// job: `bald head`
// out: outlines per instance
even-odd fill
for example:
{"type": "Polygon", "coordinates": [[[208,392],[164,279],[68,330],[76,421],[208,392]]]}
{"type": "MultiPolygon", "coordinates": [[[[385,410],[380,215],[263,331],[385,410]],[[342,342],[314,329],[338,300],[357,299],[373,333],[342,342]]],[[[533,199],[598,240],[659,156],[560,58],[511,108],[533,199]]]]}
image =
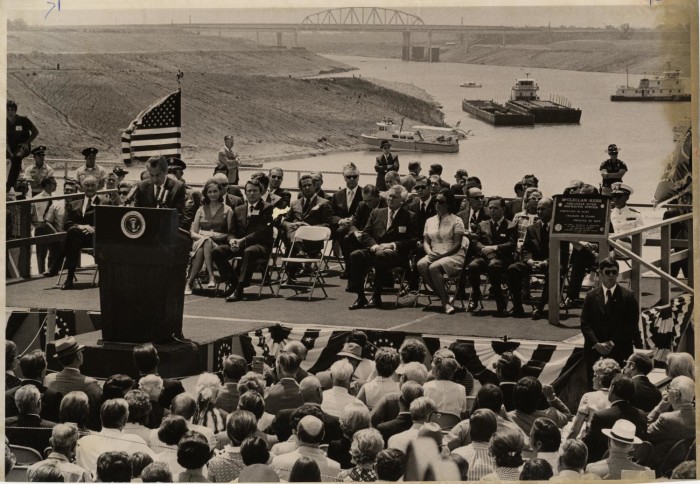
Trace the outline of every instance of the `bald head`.
{"type": "Polygon", "coordinates": [[[307,444],[320,444],[324,436],[324,426],[323,421],[316,417],[309,415],[307,415],[300,420],[297,426],[297,435],[300,441],[307,444]]]}
{"type": "Polygon", "coordinates": [[[217,173],[211,178],[220,184],[223,185],[228,185],[228,178],[225,174],[221,173],[217,173]]]}
{"type": "Polygon", "coordinates": [[[304,378],[299,385],[299,393],[305,403],[322,403],[322,387],[320,381],[316,376],[311,375],[304,378]]]}
{"type": "Polygon", "coordinates": [[[695,395],[694,381],[690,378],[686,376],[676,376],[672,381],[668,388],[677,390],[678,395],[677,400],[678,403],[692,403],[695,395]]]}
{"type": "Polygon", "coordinates": [[[191,419],[195,412],[196,408],[196,403],[193,397],[187,393],[183,392],[174,397],[171,404],[171,410],[172,414],[181,416],[187,420],[191,419]]]}
{"type": "Polygon", "coordinates": [[[545,223],[549,223],[552,217],[553,201],[551,197],[544,197],[537,203],[537,213],[539,218],[545,223]]]}

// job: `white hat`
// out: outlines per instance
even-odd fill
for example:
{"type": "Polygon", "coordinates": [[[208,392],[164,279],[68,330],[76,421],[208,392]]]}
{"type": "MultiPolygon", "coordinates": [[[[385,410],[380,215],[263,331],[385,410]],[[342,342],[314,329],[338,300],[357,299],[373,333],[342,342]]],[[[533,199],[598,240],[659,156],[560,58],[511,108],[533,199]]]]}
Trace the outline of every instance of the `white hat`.
{"type": "Polygon", "coordinates": [[[611,185],[612,191],[612,193],[618,193],[630,195],[634,193],[633,189],[628,185],[624,183],[620,182],[616,182],[611,185]]]}
{"type": "Polygon", "coordinates": [[[639,438],[635,436],[636,428],[632,422],[624,419],[620,419],[613,425],[612,429],[603,429],[601,430],[603,434],[612,439],[627,444],[641,444],[642,442],[639,438]]]}

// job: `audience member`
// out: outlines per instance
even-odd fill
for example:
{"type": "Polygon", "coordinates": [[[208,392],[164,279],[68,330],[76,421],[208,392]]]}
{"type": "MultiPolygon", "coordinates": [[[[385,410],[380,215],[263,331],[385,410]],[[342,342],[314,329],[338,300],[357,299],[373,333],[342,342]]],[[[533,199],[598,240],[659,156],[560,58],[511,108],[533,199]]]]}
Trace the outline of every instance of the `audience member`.
{"type": "Polygon", "coordinates": [[[553,388],[549,385],[543,386],[541,382],[533,377],[524,377],[519,380],[514,389],[513,393],[515,410],[508,412],[508,416],[515,423],[528,435],[535,420],[541,417],[545,417],[551,419],[559,428],[563,428],[567,423],[571,417],[565,405],[555,396],[553,388]],[[544,396],[546,397],[548,405],[545,410],[538,410],[540,399],[544,396]]]}
{"type": "Polygon", "coordinates": [[[46,459],[30,466],[28,470],[28,475],[37,475],[37,469],[43,465],[49,463],[55,465],[59,472],[62,474],[64,482],[92,482],[91,472],[71,462],[75,456],[76,447],[79,437],[79,432],[77,428],[72,425],[61,424],[57,424],[52,430],[51,436],[49,442],[51,450],[46,459]]]}
{"type": "Polygon", "coordinates": [[[209,429],[215,434],[226,429],[226,422],[227,412],[215,406],[216,399],[221,387],[221,383],[218,377],[211,373],[204,373],[199,376],[195,390],[196,394],[196,410],[192,420],[194,424],[200,425],[209,429]]]}
{"type": "MultiPolygon", "coordinates": [[[[230,414],[227,421],[226,430],[230,442],[219,455],[212,458],[208,465],[209,479],[213,482],[230,482],[237,478],[240,472],[245,466],[241,455],[242,443],[250,437],[254,436],[257,431],[257,420],[253,414],[246,410],[237,410],[230,414]]],[[[256,447],[260,447],[260,452],[267,452],[267,443],[259,437],[253,437],[256,439],[256,447]]]]}
{"type": "MultiPolygon", "coordinates": [[[[338,480],[360,482],[372,482],[377,480],[377,476],[375,468],[378,453],[384,449],[384,442],[380,433],[375,429],[366,428],[357,432],[353,435],[352,442],[349,452],[352,462],[355,466],[338,474],[338,480]]],[[[369,424],[369,417],[366,422],[369,424]]]]}
{"type": "Polygon", "coordinates": [[[386,444],[392,436],[412,428],[413,423],[410,411],[410,405],[414,400],[423,396],[424,392],[423,387],[415,381],[407,381],[400,386],[400,395],[398,400],[399,408],[399,414],[393,419],[379,424],[375,427],[382,435],[386,444]]]}
{"type": "Polygon", "coordinates": [[[367,405],[370,410],[387,394],[399,391],[399,384],[394,378],[394,374],[400,364],[400,355],[396,349],[388,347],[380,347],[375,354],[375,364],[377,376],[363,385],[357,396],[358,399],[367,405]]]}
{"type": "Polygon", "coordinates": [[[483,477],[495,471],[496,466],[494,459],[489,450],[489,443],[491,438],[497,431],[497,415],[489,409],[482,408],[474,411],[469,420],[469,436],[471,443],[454,449],[453,454],[460,455],[468,462],[469,468],[467,476],[470,481],[475,480],[479,480],[483,477]]]}
{"type": "Polygon", "coordinates": [[[431,398],[437,406],[438,412],[443,413],[448,413],[463,418],[466,416],[467,408],[466,390],[463,386],[452,381],[456,372],[459,367],[459,363],[453,357],[439,358],[435,363],[433,370],[436,379],[431,381],[426,382],[423,386],[425,396],[431,398]]]}
{"type": "MultiPolygon", "coordinates": [[[[399,366],[396,373],[400,374],[399,383],[401,387],[408,380],[415,382],[422,386],[427,381],[428,375],[427,369],[422,362],[425,357],[425,347],[420,343],[416,342],[416,344],[410,346],[412,349],[404,353],[400,351],[404,364],[399,366]],[[421,357],[421,363],[410,358],[421,357]]],[[[395,419],[398,415],[400,411],[399,398],[401,394],[398,392],[385,395],[373,409],[371,413],[371,418],[372,426],[377,427],[380,423],[395,419]]]]}
{"type": "Polygon", "coordinates": [[[375,467],[378,481],[383,481],[396,482],[402,480],[405,468],[406,458],[405,453],[397,449],[392,448],[388,448],[378,453],[375,467]]]}
{"type": "Polygon", "coordinates": [[[551,463],[545,459],[537,458],[524,462],[519,480],[524,481],[548,481],[553,475],[553,469],[551,463]]]}
{"type": "Polygon", "coordinates": [[[5,392],[20,385],[21,379],[15,375],[15,371],[18,365],[17,348],[16,344],[10,340],[6,340],[5,367],[6,368],[5,375],[5,392]]]}
{"type": "Polygon", "coordinates": [[[494,459],[495,465],[495,471],[481,478],[481,480],[499,480],[503,481],[518,480],[520,476],[520,467],[523,463],[522,455],[522,451],[524,447],[524,441],[521,434],[508,430],[494,433],[489,442],[489,450],[494,459]]]}
{"type": "Polygon", "coordinates": [[[149,374],[140,378],[138,382],[138,389],[143,392],[148,396],[151,406],[151,410],[149,413],[147,426],[150,428],[157,428],[158,424],[163,418],[166,409],[160,405],[161,397],[164,390],[164,383],[162,378],[155,374],[149,374]]]}
{"type": "Polygon", "coordinates": [[[589,479],[600,479],[594,474],[588,474],[584,473],[588,458],[588,450],[586,446],[582,441],[575,439],[569,439],[562,444],[559,453],[558,463],[555,469],[558,469],[558,474],[550,480],[555,481],[580,480],[589,479]]]}
{"type": "Polygon", "coordinates": [[[172,473],[165,462],[153,462],[145,467],[142,472],[141,475],[142,482],[146,483],[153,482],[173,482],[173,478],[172,473]]]}
{"type": "Polygon", "coordinates": [[[38,466],[27,472],[27,482],[64,482],[64,477],[54,462],[42,462],[40,466],[38,466]]]}
{"type": "Polygon", "coordinates": [[[348,390],[354,369],[351,363],[345,358],[334,363],[331,367],[330,371],[333,384],[332,388],[323,392],[323,400],[321,404],[322,410],[332,416],[340,417],[340,415],[345,406],[358,400],[355,396],[350,395],[348,390]]]}
{"type": "Polygon", "coordinates": [[[97,458],[97,469],[96,473],[100,482],[130,482],[132,477],[132,468],[129,456],[126,452],[120,451],[105,451],[97,458]]]}
{"type": "Polygon", "coordinates": [[[387,444],[387,448],[393,448],[398,449],[405,453],[407,450],[409,443],[417,438],[419,430],[425,423],[430,421],[433,414],[437,412],[437,407],[434,401],[427,397],[423,396],[416,399],[411,403],[409,409],[413,424],[409,429],[394,435],[389,438],[387,444]]]}
{"type": "Polygon", "coordinates": [[[677,480],[681,480],[692,481],[696,479],[696,467],[697,465],[695,460],[681,462],[673,471],[671,475],[671,479],[677,480]]]}
{"type": "Polygon", "coordinates": [[[278,382],[269,388],[265,400],[265,407],[268,412],[275,415],[280,411],[286,409],[293,409],[304,403],[299,393],[299,385],[295,379],[296,372],[299,369],[300,361],[296,354],[291,352],[281,352],[277,357],[275,366],[278,382]]]}
{"type": "Polygon", "coordinates": [[[187,431],[178,444],[177,461],[185,470],[178,475],[177,482],[211,482],[206,476],[205,466],[210,459],[212,454],[205,436],[196,431],[187,431]]]}
{"type": "MultiPolygon", "coordinates": [[[[150,343],[146,343],[142,345],[134,347],[133,352],[133,360],[137,370],[141,377],[152,374],[158,375],[158,367],[160,360],[156,348],[150,343]]],[[[181,382],[173,379],[163,379],[163,391],[158,401],[163,408],[169,408],[174,397],[179,394],[185,391],[181,382]]]]}
{"type": "Polygon", "coordinates": [[[291,470],[289,477],[288,482],[323,482],[320,468],[318,463],[314,459],[303,456],[298,459],[294,464],[291,470]]]}
{"type": "MultiPolygon", "coordinates": [[[[306,403],[293,411],[289,418],[288,423],[292,434],[286,439],[279,442],[272,447],[271,451],[272,457],[295,451],[299,446],[299,440],[297,436],[298,423],[306,416],[313,416],[323,421],[325,415],[319,405],[306,403]]],[[[323,442],[327,442],[327,437],[324,437],[323,442]]],[[[338,437],[342,438],[342,430],[338,437]]],[[[337,427],[340,427],[339,422],[337,427]]]]}
{"type": "MultiPolygon", "coordinates": [[[[623,471],[646,471],[649,469],[635,463],[628,458],[635,445],[641,444],[642,440],[636,435],[637,431],[634,422],[621,418],[616,420],[612,428],[602,428],[601,432],[608,439],[609,445],[609,454],[606,459],[591,463],[586,468],[586,472],[598,475],[601,479],[610,480],[617,480],[624,478],[623,471]]],[[[589,460],[593,460],[590,456],[592,449],[591,445],[587,445],[589,452],[589,460]]],[[[649,478],[654,479],[653,473],[649,478]]],[[[596,447],[595,450],[603,450],[596,447]]]]}
{"type": "Polygon", "coordinates": [[[178,443],[188,431],[187,421],[183,417],[176,415],[171,415],[163,419],[157,432],[158,443],[157,448],[151,439],[151,446],[158,452],[154,457],[154,461],[165,463],[173,474],[177,475],[185,470],[177,461],[177,457],[178,443]]]}
{"type": "Polygon", "coordinates": [[[41,411],[41,395],[39,389],[33,385],[26,385],[21,387],[15,392],[14,399],[18,414],[17,416],[5,418],[5,433],[9,440],[10,444],[29,447],[38,451],[40,455],[43,455],[44,449],[48,447],[52,429],[56,424],[53,422],[42,419],[40,415],[41,411]]]}
{"type": "Polygon", "coordinates": [[[130,456],[130,460],[132,472],[132,478],[131,482],[141,482],[141,474],[144,468],[153,462],[153,458],[149,455],[142,452],[136,452],[130,456]]]}
{"type": "Polygon", "coordinates": [[[132,378],[127,375],[121,374],[117,374],[109,377],[102,386],[103,393],[102,397],[104,401],[115,398],[124,398],[127,392],[133,388],[134,382],[132,378]]]}
{"type": "Polygon", "coordinates": [[[554,475],[558,474],[558,467],[559,450],[561,443],[561,431],[553,421],[549,418],[541,417],[534,421],[531,430],[529,438],[529,443],[537,458],[541,459],[549,463],[554,475]]]}
{"type": "Polygon", "coordinates": [[[216,406],[229,413],[233,412],[237,408],[238,400],[240,394],[238,390],[238,383],[240,379],[247,371],[247,361],[242,357],[231,353],[224,361],[223,366],[223,384],[217,395],[216,402],[216,406]]]}
{"type": "Polygon", "coordinates": [[[149,442],[151,429],[147,426],[152,407],[148,395],[144,392],[140,390],[129,390],[124,397],[129,406],[128,419],[122,430],[125,433],[138,435],[147,443],[149,442]]]}
{"type": "Polygon", "coordinates": [[[635,393],[633,398],[630,403],[634,406],[646,412],[650,412],[662,399],[662,395],[658,388],[654,384],[650,382],[647,376],[653,369],[653,362],[649,356],[639,353],[634,353],[628,358],[622,371],[624,375],[632,379],[635,386],[635,393]]]}
{"type": "Polygon", "coordinates": [[[352,465],[350,450],[354,434],[359,431],[370,427],[370,413],[367,407],[358,400],[345,406],[342,411],[339,420],[342,433],[342,437],[338,440],[330,443],[327,454],[329,458],[339,462],[341,469],[350,469],[352,465]]]}
{"type": "Polygon", "coordinates": [[[497,381],[492,383],[498,384],[503,393],[503,403],[507,411],[511,411],[515,409],[513,394],[515,387],[520,377],[522,363],[518,357],[511,352],[504,352],[499,359],[494,365],[497,381]]]}
{"type": "Polygon", "coordinates": [[[621,373],[620,367],[616,361],[609,358],[598,360],[593,366],[593,391],[585,393],[581,398],[577,412],[568,435],[568,439],[575,439],[582,435],[586,435],[592,418],[596,412],[609,408],[611,404],[609,397],[609,388],[615,376],[621,373]]]}
{"type": "Polygon", "coordinates": [[[69,423],[75,425],[80,431],[87,431],[89,415],[89,401],[87,395],[81,391],[71,391],[63,397],[60,404],[59,413],[59,421],[62,423],[69,423]]]}
{"type": "Polygon", "coordinates": [[[47,364],[44,352],[37,349],[24,354],[20,359],[19,364],[23,377],[20,381],[20,385],[6,391],[5,396],[5,417],[17,416],[18,412],[14,401],[14,397],[18,389],[27,385],[32,385],[36,387],[41,394],[41,418],[53,422],[59,422],[59,409],[61,400],[63,395],[56,391],[48,388],[43,383],[46,374],[47,364]]]}

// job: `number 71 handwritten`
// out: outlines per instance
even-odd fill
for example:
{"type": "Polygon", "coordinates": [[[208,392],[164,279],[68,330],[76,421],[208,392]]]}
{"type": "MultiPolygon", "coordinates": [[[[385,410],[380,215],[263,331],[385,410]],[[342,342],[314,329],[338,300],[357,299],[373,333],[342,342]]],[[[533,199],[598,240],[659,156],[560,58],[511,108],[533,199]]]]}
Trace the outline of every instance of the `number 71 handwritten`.
{"type": "Polygon", "coordinates": [[[61,8],[61,0],[56,0],[56,2],[50,1],[47,0],[47,4],[51,5],[51,7],[47,13],[46,12],[45,19],[46,19],[50,13],[54,10],[54,8],[58,7],[58,11],[60,12],[61,8]]]}

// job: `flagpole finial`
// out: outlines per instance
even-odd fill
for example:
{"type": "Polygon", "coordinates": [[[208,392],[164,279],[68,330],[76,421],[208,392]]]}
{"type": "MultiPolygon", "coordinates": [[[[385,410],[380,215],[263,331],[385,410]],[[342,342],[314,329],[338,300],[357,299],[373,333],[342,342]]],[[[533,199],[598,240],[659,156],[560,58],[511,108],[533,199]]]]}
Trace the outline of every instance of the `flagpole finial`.
{"type": "Polygon", "coordinates": [[[184,73],[182,71],[178,69],[176,76],[176,78],[178,86],[178,91],[181,91],[181,86],[180,88],[182,78],[184,77],[184,73]]]}

